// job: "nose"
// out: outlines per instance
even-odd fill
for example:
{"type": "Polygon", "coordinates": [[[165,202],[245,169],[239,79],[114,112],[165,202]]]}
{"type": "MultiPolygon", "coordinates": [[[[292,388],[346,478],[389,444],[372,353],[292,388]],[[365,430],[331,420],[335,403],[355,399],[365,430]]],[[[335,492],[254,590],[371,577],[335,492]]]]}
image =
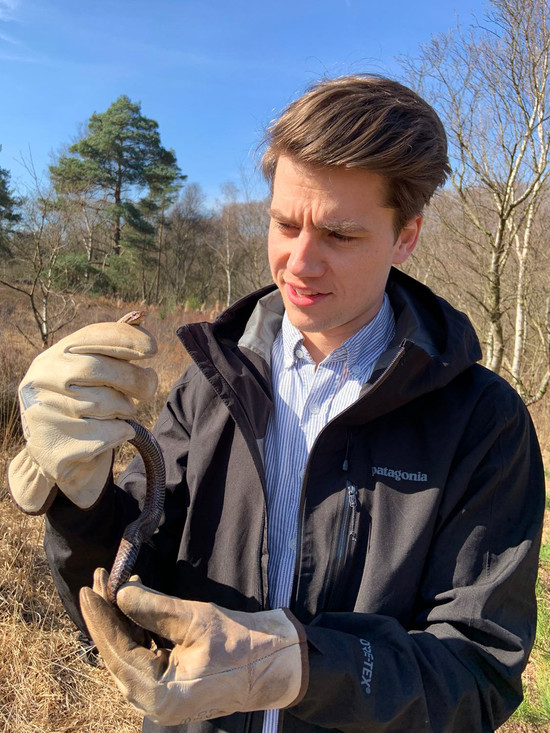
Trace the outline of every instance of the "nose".
{"type": "Polygon", "coordinates": [[[320,241],[319,235],[314,231],[305,228],[300,231],[298,236],[293,239],[287,263],[287,270],[295,276],[305,278],[318,277],[323,274],[325,265],[323,259],[322,243],[320,241]]]}

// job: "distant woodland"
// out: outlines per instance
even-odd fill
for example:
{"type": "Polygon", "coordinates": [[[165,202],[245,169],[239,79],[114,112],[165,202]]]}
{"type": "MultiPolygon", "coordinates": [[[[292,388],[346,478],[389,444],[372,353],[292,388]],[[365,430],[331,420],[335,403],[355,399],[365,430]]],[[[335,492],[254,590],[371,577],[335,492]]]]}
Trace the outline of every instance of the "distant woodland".
{"type": "MultiPolygon", "coordinates": [[[[543,398],[550,383],[550,257],[547,233],[550,227],[550,11],[547,0],[490,0],[485,17],[479,23],[453,29],[420,48],[416,58],[402,58],[402,78],[435,106],[447,129],[453,175],[426,213],[421,242],[407,270],[470,316],[482,341],[485,365],[510,380],[528,405],[543,398]]],[[[55,340],[57,331],[74,317],[76,294],[107,295],[169,309],[185,304],[194,309],[221,307],[270,281],[266,255],[269,202],[251,199],[229,183],[218,206],[208,209],[199,183],[189,183],[174,152],[163,147],[157,122],[144,116],[140,104],[122,95],[104,111],[92,113],[79,140],[67,146],[50,167],[46,185],[37,181],[34,192],[23,195],[11,187],[10,172],[0,167],[0,282],[25,294],[36,325],[35,337],[46,347],[55,340]]]]}

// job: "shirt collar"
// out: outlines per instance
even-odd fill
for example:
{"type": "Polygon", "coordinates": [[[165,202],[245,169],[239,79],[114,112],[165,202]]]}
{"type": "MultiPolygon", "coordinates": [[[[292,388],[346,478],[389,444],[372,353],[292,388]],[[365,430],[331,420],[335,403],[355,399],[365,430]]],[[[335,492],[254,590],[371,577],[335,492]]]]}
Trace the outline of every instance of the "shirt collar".
{"type": "MultiPolygon", "coordinates": [[[[349,372],[359,378],[364,374],[385,350],[395,333],[395,319],[388,296],[384,294],[383,304],[374,319],[364,326],[325,358],[324,362],[346,361],[349,372]]],[[[303,337],[300,331],[293,326],[285,312],[283,317],[280,335],[282,341],[284,364],[286,369],[304,362],[314,363],[303,344],[303,337]]]]}

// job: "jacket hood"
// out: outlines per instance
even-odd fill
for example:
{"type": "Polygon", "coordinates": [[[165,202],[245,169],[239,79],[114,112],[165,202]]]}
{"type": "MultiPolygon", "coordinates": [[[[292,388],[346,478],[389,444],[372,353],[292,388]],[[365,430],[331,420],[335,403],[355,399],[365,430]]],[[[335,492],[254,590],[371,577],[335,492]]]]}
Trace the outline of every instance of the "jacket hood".
{"type": "MultiPolygon", "coordinates": [[[[390,399],[384,389],[379,408],[388,411],[427,392],[443,387],[481,358],[480,343],[468,318],[415,279],[392,267],[386,289],[395,315],[396,333],[388,349],[380,358],[369,381],[362,390],[362,395],[371,392],[380,380],[392,379],[390,399]]],[[[283,315],[282,299],[275,285],[271,285],[236,302],[211,323],[193,323],[178,328],[178,335],[191,357],[222,398],[238,399],[239,389],[256,390],[256,399],[271,401],[270,367],[271,347],[283,315]],[[245,380],[240,379],[247,372],[251,372],[255,380],[245,380]]],[[[375,402],[369,401],[369,413],[376,412],[375,402]]]]}
{"type": "Polygon", "coordinates": [[[480,360],[482,354],[478,338],[468,317],[453,307],[446,301],[420,282],[398,270],[392,269],[388,282],[387,290],[395,315],[397,327],[396,339],[411,341],[424,350],[432,357],[438,360],[456,374],[480,360]]]}
{"type": "Polygon", "coordinates": [[[481,357],[481,350],[478,338],[467,316],[454,308],[446,301],[421,283],[402,272],[392,268],[386,289],[394,312],[396,323],[396,333],[386,352],[381,356],[368,383],[364,385],[361,393],[367,400],[359,400],[346,411],[345,420],[350,425],[359,424],[367,418],[374,419],[418,398],[447,386],[451,381],[474,365],[481,357]]]}

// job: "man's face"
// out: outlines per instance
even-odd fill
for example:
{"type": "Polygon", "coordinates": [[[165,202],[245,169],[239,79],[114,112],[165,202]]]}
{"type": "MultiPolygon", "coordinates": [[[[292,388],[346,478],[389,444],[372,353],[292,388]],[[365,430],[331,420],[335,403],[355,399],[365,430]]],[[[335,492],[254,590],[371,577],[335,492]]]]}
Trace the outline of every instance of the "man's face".
{"type": "Polygon", "coordinates": [[[304,342],[314,359],[318,362],[374,318],[381,305],[391,265],[404,262],[414,249],[421,226],[421,216],[415,217],[402,229],[397,239],[393,227],[394,210],[384,206],[384,180],[378,175],[367,170],[323,167],[315,168],[304,165],[287,156],[280,156],[274,178],[268,246],[269,259],[272,275],[282,294],[286,311],[292,324],[304,334],[304,342]]]}

